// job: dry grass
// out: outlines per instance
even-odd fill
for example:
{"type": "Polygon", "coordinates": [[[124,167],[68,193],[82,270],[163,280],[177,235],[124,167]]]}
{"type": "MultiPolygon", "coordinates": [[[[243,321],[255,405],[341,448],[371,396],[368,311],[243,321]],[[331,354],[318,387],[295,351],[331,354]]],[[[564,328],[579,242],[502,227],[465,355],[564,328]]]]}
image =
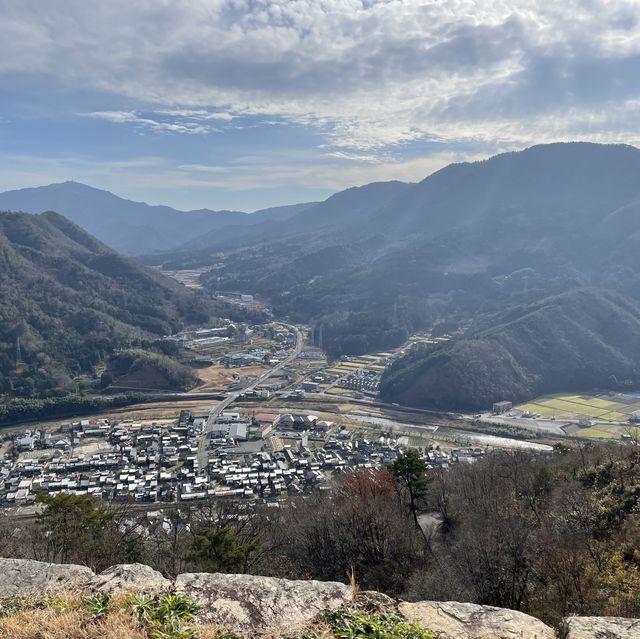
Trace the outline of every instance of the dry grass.
{"type": "Polygon", "coordinates": [[[57,612],[50,609],[25,610],[0,620],[0,638],[5,639],[148,639],[147,633],[136,626],[135,620],[127,612],[115,611],[104,618],[94,621],[87,611],[79,609],[62,612],[57,612]]]}
{"type": "Polygon", "coordinates": [[[230,632],[216,625],[206,625],[196,626],[197,634],[197,639],[336,639],[330,628],[326,623],[319,621],[297,631],[285,632],[277,629],[273,630],[266,629],[258,632],[252,631],[244,633],[238,632],[230,632]]]}
{"type": "Polygon", "coordinates": [[[167,595],[158,599],[140,596],[117,595],[105,601],[100,594],[88,598],[72,592],[56,596],[35,596],[1,601],[0,615],[0,639],[363,639],[383,636],[388,639],[434,639],[435,635],[407,622],[398,615],[392,600],[383,595],[359,597],[354,571],[350,575],[354,600],[344,610],[323,614],[303,629],[285,631],[281,629],[249,631],[245,633],[231,632],[215,624],[198,624],[184,615],[187,624],[165,625],[159,616],[154,616],[154,610],[150,605],[160,606],[155,609],[156,615],[163,609],[165,615],[171,599],[175,615],[186,602],[175,601],[176,595],[167,595]],[[141,612],[150,616],[141,616],[141,612]]]}

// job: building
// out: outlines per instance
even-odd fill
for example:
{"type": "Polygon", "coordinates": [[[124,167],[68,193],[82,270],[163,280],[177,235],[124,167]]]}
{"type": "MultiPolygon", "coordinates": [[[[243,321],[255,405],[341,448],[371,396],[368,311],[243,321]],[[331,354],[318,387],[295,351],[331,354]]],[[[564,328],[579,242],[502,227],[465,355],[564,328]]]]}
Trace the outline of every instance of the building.
{"type": "Polygon", "coordinates": [[[492,412],[495,414],[501,414],[509,412],[513,407],[512,401],[500,401],[493,404],[492,412]]]}
{"type": "Polygon", "coordinates": [[[227,437],[228,437],[236,441],[243,441],[247,439],[248,425],[245,423],[234,423],[229,426],[227,437]]]}
{"type": "Polygon", "coordinates": [[[222,361],[224,366],[228,368],[234,368],[259,365],[263,364],[263,356],[258,354],[242,353],[233,353],[225,356],[222,361]]]}

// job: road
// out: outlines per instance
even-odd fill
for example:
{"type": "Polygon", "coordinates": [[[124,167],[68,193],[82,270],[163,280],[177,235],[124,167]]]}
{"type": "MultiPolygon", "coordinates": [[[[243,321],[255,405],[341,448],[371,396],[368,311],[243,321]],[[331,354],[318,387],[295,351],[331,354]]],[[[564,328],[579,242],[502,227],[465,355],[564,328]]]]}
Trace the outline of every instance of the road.
{"type": "Polygon", "coordinates": [[[279,322],[279,324],[295,332],[296,336],[296,344],[294,350],[283,360],[271,369],[242,389],[232,393],[218,403],[213,405],[211,409],[202,435],[201,435],[198,447],[198,468],[201,473],[206,467],[208,461],[207,446],[210,434],[218,416],[242,394],[252,390],[265,381],[277,371],[281,369],[297,358],[301,353],[303,346],[303,336],[301,331],[295,326],[279,322]]]}

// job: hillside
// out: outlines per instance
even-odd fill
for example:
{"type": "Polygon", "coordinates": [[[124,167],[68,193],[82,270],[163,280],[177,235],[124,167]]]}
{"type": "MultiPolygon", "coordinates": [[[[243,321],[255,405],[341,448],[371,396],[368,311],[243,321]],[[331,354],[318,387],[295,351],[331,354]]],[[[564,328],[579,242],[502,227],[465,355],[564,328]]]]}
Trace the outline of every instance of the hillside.
{"type": "MultiPolygon", "coordinates": [[[[340,243],[344,233],[348,231],[347,240],[354,240],[351,227],[361,220],[366,226],[372,214],[393,201],[401,194],[410,189],[411,185],[397,181],[372,183],[361,187],[353,187],[337,193],[322,202],[301,204],[258,211],[244,218],[237,223],[208,233],[174,250],[150,256],[144,260],[151,264],[164,263],[168,268],[198,266],[211,264],[211,255],[232,250],[246,250],[253,253],[258,248],[271,252],[271,248],[283,242],[294,252],[304,254],[312,250],[340,243]]],[[[273,270],[274,264],[269,260],[269,271],[273,270]]]]}
{"type": "Polygon", "coordinates": [[[210,263],[214,254],[216,267],[203,281],[211,291],[243,291],[267,296],[277,313],[325,327],[325,345],[333,356],[398,345],[409,331],[428,329],[440,321],[462,325],[481,316],[578,288],[593,286],[622,293],[640,301],[640,255],[636,249],[640,236],[640,150],[629,146],[575,143],[543,145],[473,163],[452,164],[415,185],[390,183],[349,190],[295,216],[284,225],[257,225],[252,236],[239,233],[228,239],[223,232],[209,250],[167,257],[171,265],[210,263]],[[320,224],[321,213],[332,202],[326,216],[327,224],[320,224]],[[372,326],[381,338],[367,338],[372,326]]]}
{"type": "Polygon", "coordinates": [[[247,501],[197,502],[161,518],[86,494],[39,494],[39,517],[5,517],[0,523],[0,556],[0,583],[0,638],[59,639],[154,639],[293,638],[358,639],[636,639],[639,622],[638,516],[640,468],[636,446],[595,443],[585,447],[558,446],[548,454],[499,450],[478,457],[474,463],[452,463],[446,471],[427,468],[427,460],[417,449],[409,449],[389,467],[333,474],[328,490],[314,492],[310,498],[295,501],[295,517],[290,507],[277,510],[258,500],[248,509],[247,501]],[[417,527],[412,514],[415,508],[433,521],[427,536],[417,527]],[[415,502],[408,496],[407,486],[421,486],[415,502]],[[122,598],[123,591],[150,596],[122,598]],[[581,631],[571,635],[572,624],[581,624],[581,631]]]}
{"type": "Polygon", "coordinates": [[[56,213],[33,215],[22,213],[0,213],[0,388],[0,392],[26,396],[41,395],[69,388],[71,376],[90,371],[113,350],[129,344],[142,344],[174,331],[186,324],[206,322],[218,312],[228,313],[228,309],[204,300],[173,280],[133,262],[111,250],[71,222],[56,213]],[[18,337],[23,365],[16,365],[18,337]]]}
{"type": "Polygon", "coordinates": [[[472,331],[448,345],[436,349],[416,348],[393,364],[383,377],[380,394],[385,400],[420,406],[450,409],[480,410],[489,408],[492,402],[504,399],[519,402],[547,392],[588,390],[595,388],[614,388],[630,379],[634,386],[640,383],[640,307],[617,295],[589,289],[579,289],[487,318],[472,331]]]}

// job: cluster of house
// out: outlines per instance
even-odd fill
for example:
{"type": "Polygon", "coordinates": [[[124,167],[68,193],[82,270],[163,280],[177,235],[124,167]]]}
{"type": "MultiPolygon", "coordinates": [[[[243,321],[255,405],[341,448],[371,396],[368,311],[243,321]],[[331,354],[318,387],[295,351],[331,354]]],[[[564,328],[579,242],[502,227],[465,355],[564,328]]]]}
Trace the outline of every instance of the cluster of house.
{"type": "Polygon", "coordinates": [[[239,352],[228,352],[221,360],[223,365],[228,368],[235,368],[260,365],[264,364],[272,366],[276,365],[289,354],[289,350],[295,346],[296,342],[296,336],[294,332],[279,324],[270,324],[259,327],[252,327],[254,331],[260,332],[271,340],[272,344],[270,348],[260,347],[246,348],[239,352]]]}
{"type": "MultiPolygon", "coordinates": [[[[362,469],[380,467],[391,463],[407,444],[388,432],[373,440],[356,436],[349,430],[311,414],[296,414],[223,412],[208,435],[207,468],[198,468],[198,447],[205,430],[206,417],[181,411],[178,419],[171,424],[111,423],[107,420],[86,420],[63,426],[54,433],[32,430],[11,436],[11,452],[0,459],[0,504],[23,505],[33,503],[39,493],[91,495],[108,500],[132,502],[188,501],[212,496],[269,500],[328,489],[332,477],[362,469]]],[[[483,449],[425,450],[425,460],[430,467],[446,468],[453,463],[470,462],[485,454],[483,449]]]]}
{"type": "Polygon", "coordinates": [[[275,451],[262,451],[242,456],[219,454],[210,463],[210,474],[215,483],[213,494],[219,496],[272,499],[282,496],[293,496],[308,493],[316,489],[325,490],[329,488],[328,478],[340,473],[351,473],[361,469],[374,467],[393,462],[400,450],[396,445],[363,440],[347,441],[328,440],[322,447],[310,449],[307,437],[302,437],[296,446],[290,445],[275,451]]]}
{"type": "Polygon", "coordinates": [[[361,368],[340,379],[336,385],[342,388],[348,389],[364,393],[371,393],[377,395],[380,384],[380,373],[373,370],[361,368]]]}
{"type": "Polygon", "coordinates": [[[135,424],[110,424],[107,420],[83,421],[61,427],[60,431],[52,434],[35,431],[20,434],[13,439],[13,454],[0,461],[0,501],[6,504],[27,504],[34,501],[38,493],[55,494],[63,492],[78,495],[94,495],[109,500],[144,502],[171,501],[196,489],[200,481],[197,458],[198,442],[204,426],[204,418],[193,419],[188,411],[182,411],[177,423],[168,426],[135,424]]]}

